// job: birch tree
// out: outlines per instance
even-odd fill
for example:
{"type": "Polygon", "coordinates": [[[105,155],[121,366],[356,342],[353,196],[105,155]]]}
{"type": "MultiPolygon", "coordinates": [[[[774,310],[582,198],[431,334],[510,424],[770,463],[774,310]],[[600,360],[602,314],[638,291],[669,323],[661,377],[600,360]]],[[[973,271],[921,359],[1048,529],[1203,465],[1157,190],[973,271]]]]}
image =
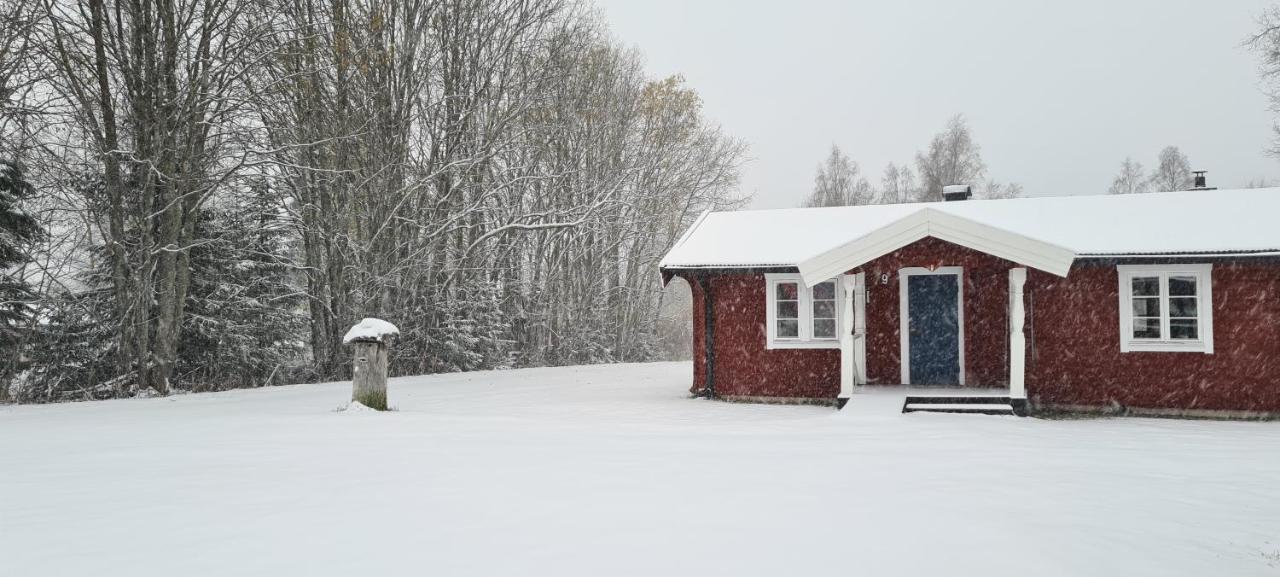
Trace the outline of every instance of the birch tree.
{"type": "Polygon", "coordinates": [[[1189,190],[1193,185],[1193,179],[1189,159],[1175,146],[1168,146],[1160,151],[1157,165],[1150,176],[1148,186],[1150,190],[1159,192],[1189,190]]]}
{"type": "Polygon", "coordinates": [[[874,194],[867,180],[860,175],[860,168],[857,163],[844,154],[834,143],[825,161],[819,165],[816,171],[813,191],[803,204],[807,207],[848,206],[870,204],[874,199],[874,194]]]}
{"type": "Polygon", "coordinates": [[[68,198],[56,211],[65,221],[69,269],[47,276],[62,284],[44,294],[41,360],[26,378],[25,400],[57,400],[345,377],[350,368],[338,339],[361,316],[394,317],[403,332],[390,368],[396,374],[654,358],[663,351],[656,328],[662,306],[657,260],[703,210],[741,207],[736,180],[746,147],[703,118],[698,94],[679,77],[648,78],[637,50],[621,48],[586,6],[557,0],[93,0],[81,7],[66,0],[0,0],[33,3],[39,59],[52,74],[35,81],[55,97],[51,125],[72,128],[39,133],[49,161],[35,173],[68,198]]]}
{"type": "Polygon", "coordinates": [[[920,195],[916,185],[915,174],[909,166],[900,167],[891,162],[886,167],[882,175],[882,183],[880,189],[880,197],[878,202],[882,204],[893,204],[911,202],[915,201],[920,195]]]}
{"type": "Polygon", "coordinates": [[[1127,194],[1142,193],[1150,191],[1150,185],[1142,165],[1127,156],[1121,165],[1120,171],[1113,180],[1112,184],[1108,190],[1109,194],[1127,194]]]}
{"type": "Polygon", "coordinates": [[[916,154],[917,173],[920,180],[920,195],[916,200],[925,201],[942,201],[942,190],[945,185],[964,184],[978,185],[986,173],[986,166],[981,156],[980,148],[973,138],[970,130],[963,116],[957,115],[950,119],[945,130],[934,136],[927,149],[916,154]]]}

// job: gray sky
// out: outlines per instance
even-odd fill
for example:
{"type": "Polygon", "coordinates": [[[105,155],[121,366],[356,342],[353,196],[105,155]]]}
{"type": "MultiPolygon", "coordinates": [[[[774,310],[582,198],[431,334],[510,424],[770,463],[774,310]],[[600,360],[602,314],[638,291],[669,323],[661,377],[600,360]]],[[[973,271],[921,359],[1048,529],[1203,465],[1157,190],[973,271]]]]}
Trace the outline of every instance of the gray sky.
{"type": "Polygon", "coordinates": [[[1019,1],[979,0],[738,2],[722,0],[597,0],[618,39],[643,50],[652,76],[682,73],[704,99],[704,113],[752,147],[742,184],[758,208],[794,206],[811,190],[815,168],[835,142],[858,162],[873,185],[887,162],[909,163],[953,114],[964,113],[980,146],[991,178],[1022,183],[1029,195],[1104,194],[1123,159],[1130,155],[1150,169],[1163,145],[1178,144],[1196,169],[1209,170],[1209,185],[1234,188],[1254,179],[1280,179],[1280,162],[1266,155],[1273,117],[1258,85],[1256,56],[1242,46],[1267,0],[1125,0],[1019,1]]]}

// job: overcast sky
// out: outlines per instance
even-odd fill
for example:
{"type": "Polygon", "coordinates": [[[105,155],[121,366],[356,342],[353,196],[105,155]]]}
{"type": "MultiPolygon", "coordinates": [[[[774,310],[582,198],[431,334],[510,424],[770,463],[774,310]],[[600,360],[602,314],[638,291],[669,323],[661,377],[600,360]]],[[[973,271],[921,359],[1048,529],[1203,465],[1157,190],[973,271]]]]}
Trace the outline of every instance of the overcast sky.
{"type": "Polygon", "coordinates": [[[1242,46],[1267,1],[1087,0],[1058,1],[940,0],[856,2],[809,0],[750,2],[719,0],[598,0],[617,38],[645,53],[651,75],[683,74],[704,99],[704,113],[750,145],[752,161],[745,167],[743,185],[757,208],[795,206],[811,190],[815,168],[834,142],[855,159],[874,185],[887,162],[908,163],[953,114],[965,114],[993,179],[1022,183],[1031,196],[1105,193],[1122,160],[1129,155],[1151,169],[1162,146],[1178,144],[1196,169],[1209,170],[1209,185],[1232,188],[1256,179],[1280,180],[1280,162],[1266,155],[1273,117],[1258,85],[1256,56],[1242,46]]]}

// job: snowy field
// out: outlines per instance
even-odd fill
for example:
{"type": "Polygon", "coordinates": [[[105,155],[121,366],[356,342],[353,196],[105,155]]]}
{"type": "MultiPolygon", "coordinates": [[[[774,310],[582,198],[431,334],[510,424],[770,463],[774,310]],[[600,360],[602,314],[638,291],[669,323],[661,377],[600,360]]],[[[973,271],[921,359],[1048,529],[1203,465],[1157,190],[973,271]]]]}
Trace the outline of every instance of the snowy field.
{"type": "Polygon", "coordinates": [[[1280,423],[1115,419],[1056,421],[1003,417],[898,413],[901,397],[887,390],[859,395],[844,412],[815,407],[742,405],[687,399],[688,363],[558,368],[394,379],[390,387],[391,413],[338,413],[351,391],[347,382],[152,399],[0,408],[0,574],[7,576],[380,575],[700,575],[1036,575],[1280,575],[1280,423]]]}

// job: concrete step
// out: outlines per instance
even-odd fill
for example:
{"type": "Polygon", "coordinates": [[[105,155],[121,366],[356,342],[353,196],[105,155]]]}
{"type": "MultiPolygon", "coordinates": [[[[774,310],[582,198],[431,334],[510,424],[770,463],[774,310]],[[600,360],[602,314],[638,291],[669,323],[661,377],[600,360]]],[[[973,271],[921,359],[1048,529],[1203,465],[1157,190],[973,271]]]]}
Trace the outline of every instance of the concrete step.
{"type": "Polygon", "coordinates": [[[1009,404],[993,404],[989,403],[975,404],[956,404],[931,403],[917,404],[905,403],[902,413],[921,412],[931,412],[954,413],[999,415],[1015,415],[1014,408],[1009,404]]]}
{"type": "Polygon", "coordinates": [[[912,395],[905,398],[902,412],[934,412],[1011,415],[1015,413],[1010,397],[1006,396],[974,396],[952,395],[912,395]]]}

